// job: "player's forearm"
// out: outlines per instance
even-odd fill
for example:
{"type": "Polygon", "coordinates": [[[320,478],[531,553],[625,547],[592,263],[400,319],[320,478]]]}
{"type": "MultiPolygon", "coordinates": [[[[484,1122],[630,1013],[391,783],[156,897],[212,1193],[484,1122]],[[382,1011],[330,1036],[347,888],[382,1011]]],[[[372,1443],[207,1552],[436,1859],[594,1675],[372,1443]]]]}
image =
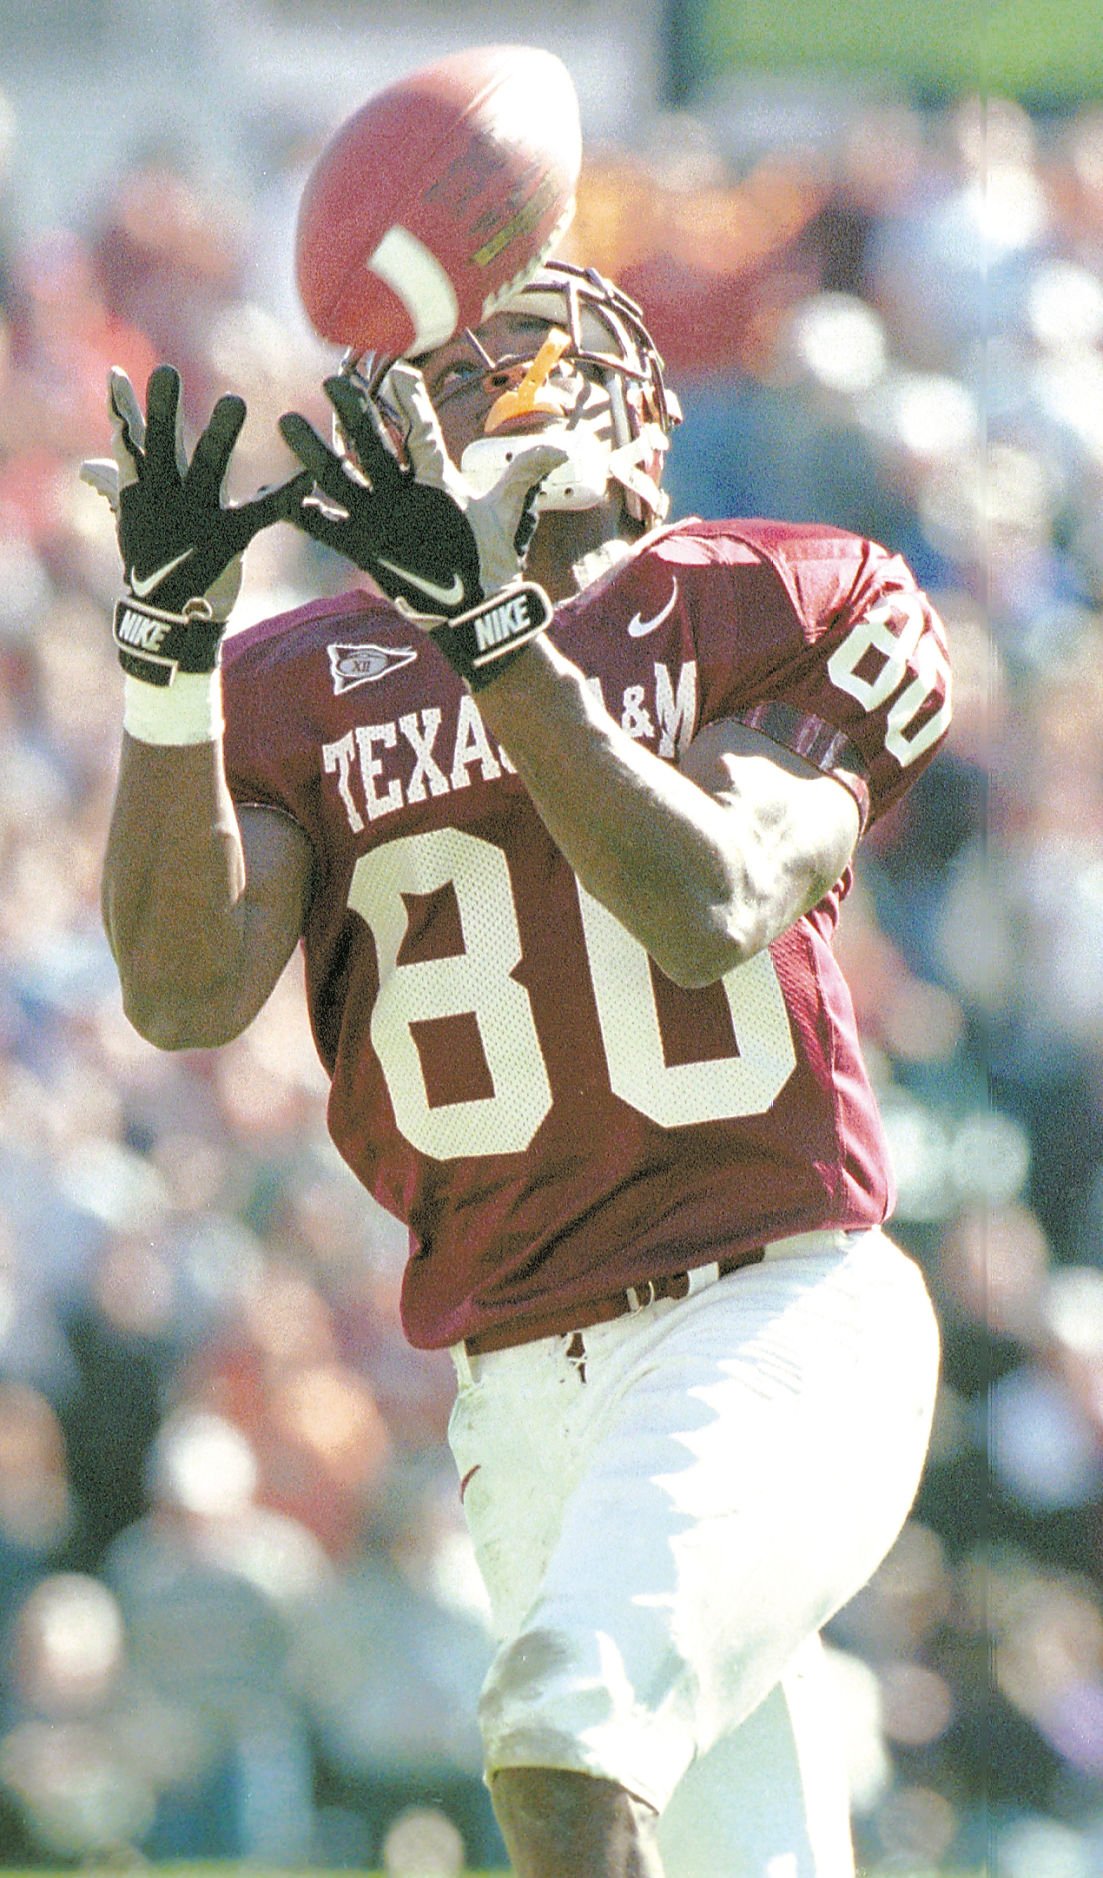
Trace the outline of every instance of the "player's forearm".
{"type": "Polygon", "coordinates": [[[104,865],[102,900],[105,925],[119,971],[126,1012],[143,1037],[163,1048],[205,1047],[224,1041],[240,1027],[234,1010],[244,936],[244,859],[236,816],[225,782],[218,742],[165,747],[146,744],[124,736],[119,779],[104,865]]]}
{"type": "Polygon", "coordinates": [[[479,694],[480,713],[509,754],[553,839],[586,887],[638,939],[668,976],[685,986],[711,982],[750,956],[765,941],[746,855],[757,839],[749,822],[744,843],[735,838],[732,813],[676,769],[627,736],[608,715],[576,667],[544,639],[479,694]]]}

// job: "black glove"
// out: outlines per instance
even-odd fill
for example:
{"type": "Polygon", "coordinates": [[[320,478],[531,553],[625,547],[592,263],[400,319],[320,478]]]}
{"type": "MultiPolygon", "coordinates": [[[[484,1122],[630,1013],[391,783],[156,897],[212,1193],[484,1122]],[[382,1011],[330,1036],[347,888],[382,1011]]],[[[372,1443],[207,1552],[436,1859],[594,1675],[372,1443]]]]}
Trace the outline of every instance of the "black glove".
{"type": "Polygon", "coordinates": [[[491,491],[477,496],[448,456],[439,424],[419,371],[400,363],[391,368],[386,385],[406,425],[406,464],[398,462],[377,407],[345,376],[330,377],[324,384],[351,454],[343,456],[328,446],[304,418],[291,412],[280,420],[281,435],[315,479],[322,496],[302,504],[294,518],[299,527],[360,566],[399,608],[433,634],[442,651],[473,689],[481,689],[501,668],[500,661],[549,624],[553,609],[542,587],[521,580],[522,564],[536,525],[535,500],[543,479],[566,458],[561,448],[538,442],[518,454],[491,491]]]}
{"type": "Polygon", "coordinates": [[[222,491],[232,452],[247,414],[243,400],[233,394],[220,397],[189,461],[181,438],[179,373],[163,364],[150,374],[145,418],[127,374],[114,368],[109,378],[109,408],[114,436],[112,458],[85,461],[80,477],[108,499],[114,513],[128,594],[116,605],[114,635],[123,669],[160,686],[171,682],[176,671],[213,671],[225,625],[241,584],[241,555],[257,531],[278,520],[291,518],[311,487],[312,478],[304,474],[241,505],[224,505],[222,491]]]}

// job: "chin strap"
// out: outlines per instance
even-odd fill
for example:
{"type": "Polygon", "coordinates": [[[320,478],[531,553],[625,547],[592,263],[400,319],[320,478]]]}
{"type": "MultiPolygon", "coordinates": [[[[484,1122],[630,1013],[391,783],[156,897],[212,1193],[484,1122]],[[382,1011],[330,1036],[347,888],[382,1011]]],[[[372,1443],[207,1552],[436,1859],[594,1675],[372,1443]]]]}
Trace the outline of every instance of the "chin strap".
{"type": "Polygon", "coordinates": [[[628,497],[628,510],[633,519],[654,526],[664,521],[669,511],[671,498],[661,487],[659,480],[665,455],[669,447],[669,438],[658,424],[650,423],[645,425],[637,437],[610,452],[607,474],[624,488],[628,497]]]}
{"type": "MultiPolygon", "coordinates": [[[[583,511],[596,507],[608,493],[611,480],[625,490],[629,516],[649,527],[664,521],[671,503],[659,480],[669,441],[659,424],[649,423],[631,440],[613,448],[586,429],[554,427],[539,434],[539,440],[562,448],[565,460],[544,479],[534,504],[538,513],[583,511]]],[[[523,448],[532,446],[533,438],[497,435],[475,439],[463,452],[460,468],[471,489],[488,493],[523,448]]]]}

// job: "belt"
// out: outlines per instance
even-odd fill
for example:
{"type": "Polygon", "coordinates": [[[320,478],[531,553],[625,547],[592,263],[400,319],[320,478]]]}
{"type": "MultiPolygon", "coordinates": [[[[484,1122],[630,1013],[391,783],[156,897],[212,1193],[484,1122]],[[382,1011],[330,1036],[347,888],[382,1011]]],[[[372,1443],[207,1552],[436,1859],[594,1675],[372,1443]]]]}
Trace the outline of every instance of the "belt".
{"type": "Polygon", "coordinates": [[[747,1266],[761,1263],[767,1255],[767,1247],[758,1246],[702,1267],[649,1279],[602,1298],[535,1317],[526,1317],[487,1329],[464,1340],[463,1348],[469,1356],[477,1356],[550,1337],[565,1336],[639,1311],[660,1300],[686,1298],[691,1292],[747,1266]]]}

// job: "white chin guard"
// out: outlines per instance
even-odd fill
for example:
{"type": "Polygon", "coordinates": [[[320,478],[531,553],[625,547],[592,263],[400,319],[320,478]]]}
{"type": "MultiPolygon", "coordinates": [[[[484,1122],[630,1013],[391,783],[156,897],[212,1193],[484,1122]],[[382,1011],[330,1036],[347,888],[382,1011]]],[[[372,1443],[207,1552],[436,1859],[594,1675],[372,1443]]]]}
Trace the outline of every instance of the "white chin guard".
{"type": "Polygon", "coordinates": [[[489,492],[512,461],[537,441],[555,445],[568,451],[568,460],[547,475],[536,500],[536,512],[585,510],[595,507],[605,496],[609,484],[611,448],[587,430],[553,426],[535,433],[493,436],[476,439],[463,450],[460,469],[475,495],[489,492]]]}

